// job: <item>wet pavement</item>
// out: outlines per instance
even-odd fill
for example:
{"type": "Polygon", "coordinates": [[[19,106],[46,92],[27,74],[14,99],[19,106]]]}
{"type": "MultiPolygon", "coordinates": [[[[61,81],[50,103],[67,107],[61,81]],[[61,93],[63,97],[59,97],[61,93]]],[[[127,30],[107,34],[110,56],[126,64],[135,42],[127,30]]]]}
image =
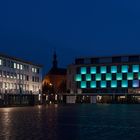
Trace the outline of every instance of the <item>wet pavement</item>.
{"type": "Polygon", "coordinates": [[[114,140],[134,140],[140,140],[140,105],[114,105],[116,104],[108,105],[103,104],[98,105],[90,104],[74,104],[72,105],[52,105],[46,106],[24,107],[4,108],[0,108],[0,140],[109,140],[107,139],[114,140]]]}

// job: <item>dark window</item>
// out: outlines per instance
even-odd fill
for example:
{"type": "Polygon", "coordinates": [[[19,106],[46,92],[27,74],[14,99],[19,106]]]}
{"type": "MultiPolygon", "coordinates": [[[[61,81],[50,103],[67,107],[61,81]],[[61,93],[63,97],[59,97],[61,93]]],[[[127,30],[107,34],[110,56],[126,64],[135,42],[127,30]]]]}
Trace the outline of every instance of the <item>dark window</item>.
{"type": "Polygon", "coordinates": [[[99,62],[99,58],[91,58],[91,63],[94,64],[98,64],[99,62]]]}
{"type": "Polygon", "coordinates": [[[112,62],[112,58],[108,57],[110,58],[99,58],[99,63],[111,63],[112,62]]]}
{"type": "Polygon", "coordinates": [[[117,81],[117,87],[121,87],[121,83],[123,83],[121,81],[117,81]]]}
{"type": "Polygon", "coordinates": [[[80,67],[77,67],[76,69],[76,73],[79,74],[80,74],[80,67]]]}
{"type": "Polygon", "coordinates": [[[97,86],[96,84],[97,88],[100,88],[100,81],[98,81],[96,82],[97,86]]]}
{"type": "Polygon", "coordinates": [[[112,80],[116,80],[116,74],[113,73],[112,76],[112,80]]]}
{"type": "Polygon", "coordinates": [[[102,80],[106,80],[106,74],[101,74],[101,78],[102,80]]]}
{"type": "Polygon", "coordinates": [[[37,72],[39,75],[39,68],[37,68],[37,72]]]}
{"type": "Polygon", "coordinates": [[[139,56],[129,56],[129,62],[139,62],[139,56]]]}
{"type": "Polygon", "coordinates": [[[122,56],[121,58],[121,62],[128,62],[129,61],[129,57],[127,56],[122,56]]]}
{"type": "Polygon", "coordinates": [[[111,87],[111,82],[109,81],[107,81],[107,88],[111,87]]]}
{"type": "Polygon", "coordinates": [[[98,66],[97,69],[97,73],[100,73],[100,66],[98,66]]]}
{"type": "Polygon", "coordinates": [[[87,73],[90,74],[90,67],[87,67],[87,73]]]}
{"type": "Polygon", "coordinates": [[[107,66],[107,73],[111,73],[111,67],[109,66],[107,66]]]}
{"type": "Polygon", "coordinates": [[[95,75],[92,74],[91,77],[93,82],[94,80],[95,82],[95,75]]]}
{"type": "Polygon", "coordinates": [[[134,80],[138,80],[138,74],[136,73],[134,73],[134,80]]]}
{"type": "Polygon", "coordinates": [[[82,81],[85,81],[86,80],[86,76],[84,75],[82,75],[82,81]]]}
{"type": "Polygon", "coordinates": [[[123,76],[123,80],[127,80],[127,73],[123,73],[122,76],[123,76]]]}
{"type": "Polygon", "coordinates": [[[117,65],[117,72],[120,73],[121,73],[122,69],[120,64],[118,67],[117,65]]]}
{"type": "Polygon", "coordinates": [[[88,80],[87,84],[87,88],[90,88],[90,82],[88,80]]]}
{"type": "Polygon", "coordinates": [[[84,59],[76,59],[75,62],[75,64],[84,64],[84,59]]]}
{"type": "Polygon", "coordinates": [[[28,82],[29,80],[29,76],[27,74],[26,79],[28,82]]]}
{"type": "Polygon", "coordinates": [[[112,57],[112,62],[115,63],[120,63],[121,61],[121,57],[112,57]]]}
{"type": "Polygon", "coordinates": [[[132,80],[128,80],[128,87],[132,87],[132,80]]]}

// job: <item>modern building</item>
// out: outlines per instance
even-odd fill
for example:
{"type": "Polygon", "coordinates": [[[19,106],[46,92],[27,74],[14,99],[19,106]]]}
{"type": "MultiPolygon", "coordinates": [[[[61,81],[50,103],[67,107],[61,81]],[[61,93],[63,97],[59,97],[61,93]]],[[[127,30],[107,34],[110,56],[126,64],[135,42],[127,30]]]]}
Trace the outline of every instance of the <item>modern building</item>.
{"type": "MultiPolygon", "coordinates": [[[[49,71],[45,76],[43,80],[43,84],[42,84],[44,88],[46,85],[47,90],[46,88],[47,91],[43,91],[46,93],[43,95],[47,96],[50,94],[58,94],[56,95],[63,93],[61,92],[65,92],[66,88],[66,76],[67,70],[64,68],[62,68],[58,67],[58,64],[56,52],[54,52],[53,56],[52,67],[49,71]]],[[[48,101],[48,96],[47,98],[48,101]]]]}
{"type": "Polygon", "coordinates": [[[94,102],[96,102],[95,100],[103,98],[106,96],[107,98],[109,97],[114,98],[117,100],[121,100],[131,98],[131,99],[135,96],[139,101],[140,89],[140,55],[126,55],[122,56],[102,57],[81,58],[77,58],[75,59],[75,63],[68,66],[67,73],[67,88],[70,92],[71,94],[78,95],[83,95],[82,99],[85,96],[93,96],[95,97],[89,100],[94,100],[94,102]]]}
{"type": "Polygon", "coordinates": [[[24,61],[24,60],[9,56],[2,54],[0,54],[0,102],[4,104],[18,104],[22,102],[26,103],[30,103],[29,102],[30,95],[35,95],[35,96],[40,98],[42,81],[42,66],[37,64],[33,64],[32,62],[24,61]]]}

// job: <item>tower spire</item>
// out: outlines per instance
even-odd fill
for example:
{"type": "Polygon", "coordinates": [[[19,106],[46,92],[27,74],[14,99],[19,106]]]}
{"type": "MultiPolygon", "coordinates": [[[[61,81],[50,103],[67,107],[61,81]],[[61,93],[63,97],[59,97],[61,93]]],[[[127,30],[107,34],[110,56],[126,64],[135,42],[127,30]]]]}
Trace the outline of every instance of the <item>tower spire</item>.
{"type": "Polygon", "coordinates": [[[57,56],[56,51],[54,51],[53,58],[53,68],[56,69],[58,64],[57,60],[57,56]]]}

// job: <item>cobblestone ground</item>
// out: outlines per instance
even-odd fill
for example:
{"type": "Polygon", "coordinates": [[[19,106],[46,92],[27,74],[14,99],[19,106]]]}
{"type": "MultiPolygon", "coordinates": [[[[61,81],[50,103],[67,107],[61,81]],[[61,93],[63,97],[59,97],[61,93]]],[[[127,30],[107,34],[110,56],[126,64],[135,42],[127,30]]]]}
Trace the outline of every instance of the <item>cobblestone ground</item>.
{"type": "Polygon", "coordinates": [[[140,140],[140,105],[104,105],[84,104],[81,105],[51,105],[47,106],[25,107],[4,108],[0,108],[0,140],[109,140],[107,139],[114,140],[140,140]]]}

